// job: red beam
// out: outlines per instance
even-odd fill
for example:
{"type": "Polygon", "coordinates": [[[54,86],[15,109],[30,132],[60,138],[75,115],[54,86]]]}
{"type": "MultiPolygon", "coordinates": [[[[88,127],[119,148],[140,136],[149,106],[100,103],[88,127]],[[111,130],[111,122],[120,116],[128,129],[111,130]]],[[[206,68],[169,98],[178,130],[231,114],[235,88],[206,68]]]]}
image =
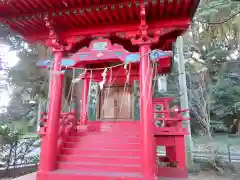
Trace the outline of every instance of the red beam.
{"type": "MultiPolygon", "coordinates": [[[[53,8],[45,7],[39,11],[34,13],[35,14],[40,14],[44,15],[46,12],[49,16],[49,18],[55,17],[53,16],[54,12],[56,13],[54,14],[59,14],[61,12],[66,13],[64,12],[69,11],[69,15],[72,15],[75,10],[79,12],[80,10],[81,12],[80,14],[84,13],[90,9],[95,12],[98,12],[95,10],[99,8],[103,10],[104,10],[104,6],[105,8],[107,5],[108,9],[106,9],[111,11],[111,7],[114,6],[115,6],[116,9],[122,4],[124,8],[127,8],[129,3],[124,0],[118,0],[118,2],[116,3],[97,4],[92,5],[84,3],[83,5],[76,6],[72,8],[66,7],[65,5],[61,4],[59,6],[55,3],[51,2],[47,3],[53,8]]],[[[33,10],[30,6],[29,8],[29,3],[24,5],[17,3],[19,6],[22,5],[21,8],[22,8],[18,15],[20,14],[23,18],[23,22],[26,17],[32,18],[32,14],[33,16],[32,10],[33,10]],[[24,11],[26,9],[29,11],[24,11]]],[[[12,19],[16,18],[17,15],[13,13],[9,14],[10,15],[3,17],[7,19],[12,19]]],[[[137,0],[132,0],[132,3],[137,3],[137,0]]],[[[42,19],[45,17],[43,15],[40,19],[42,19]]],[[[40,4],[37,5],[40,6],[40,4]]],[[[38,7],[33,7],[36,8],[38,7]]],[[[60,0],[56,0],[58,1],[60,0]]]]}
{"type": "MultiPolygon", "coordinates": [[[[106,75],[107,78],[113,77],[111,78],[120,77],[124,77],[122,76],[126,77],[127,75],[127,74],[126,70],[122,69],[118,69],[114,70],[114,68],[111,73],[111,70],[108,71],[106,75]]],[[[86,78],[90,78],[90,77],[94,79],[95,78],[102,78],[102,75],[100,75],[104,72],[102,71],[93,71],[91,75],[91,73],[87,73],[84,77],[86,78]]],[[[130,77],[133,76],[138,76],[139,74],[139,70],[131,69],[130,72],[130,77]]]]}
{"type": "MultiPolygon", "coordinates": [[[[106,78],[106,80],[105,84],[108,84],[120,82],[123,84],[127,82],[126,76],[119,76],[111,78],[106,78]]],[[[91,78],[87,77],[89,78],[85,78],[82,80],[87,79],[88,79],[92,81],[93,82],[100,82],[104,79],[99,77],[97,78],[91,78]]],[[[135,80],[139,80],[139,75],[134,75],[136,76],[132,76],[129,78],[129,82],[131,82],[135,80]]]]}
{"type": "MultiPolygon", "coordinates": [[[[64,38],[74,37],[79,36],[89,36],[97,34],[108,34],[120,32],[124,32],[139,31],[139,21],[135,23],[122,25],[117,25],[101,26],[85,29],[87,28],[84,28],[72,30],[61,32],[59,32],[59,37],[64,38]]],[[[175,18],[177,19],[165,20],[161,20],[148,23],[149,32],[150,31],[157,30],[161,28],[167,28],[171,27],[182,28],[186,28],[186,30],[189,26],[191,21],[190,18],[175,18]]],[[[30,36],[26,36],[24,37],[25,39],[30,41],[39,40],[47,40],[49,36],[47,32],[45,33],[47,34],[31,34],[30,36]]]]}
{"type": "Polygon", "coordinates": [[[160,1],[159,6],[159,15],[162,16],[163,16],[164,12],[164,1],[160,1]]]}
{"type": "Polygon", "coordinates": [[[189,13],[188,11],[188,7],[191,5],[189,4],[193,4],[193,7],[195,3],[194,2],[190,3],[190,1],[189,0],[185,0],[183,1],[184,5],[182,6],[181,7],[181,11],[182,9],[181,14],[181,15],[185,15],[189,13]]]}
{"type": "MultiPolygon", "coordinates": [[[[109,23],[114,23],[114,21],[113,17],[111,13],[112,11],[103,10],[101,11],[102,13],[103,15],[104,13],[105,19],[108,19],[109,23]]],[[[111,8],[110,5],[109,8],[111,8]]],[[[108,7],[107,5],[106,7],[108,7]]]]}

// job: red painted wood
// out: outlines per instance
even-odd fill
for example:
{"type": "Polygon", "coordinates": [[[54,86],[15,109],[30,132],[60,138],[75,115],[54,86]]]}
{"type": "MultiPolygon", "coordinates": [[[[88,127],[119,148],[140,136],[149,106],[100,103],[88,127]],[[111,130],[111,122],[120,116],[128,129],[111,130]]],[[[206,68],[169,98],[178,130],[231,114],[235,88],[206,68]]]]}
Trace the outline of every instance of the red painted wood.
{"type": "MultiPolygon", "coordinates": [[[[107,77],[105,78],[110,78],[111,75],[113,79],[115,77],[118,76],[122,76],[123,78],[124,74],[126,78],[127,73],[125,69],[122,67],[116,67],[118,68],[113,68],[113,72],[111,73],[109,72],[107,73],[107,77]]],[[[96,72],[94,71],[92,75],[92,77],[90,73],[91,72],[87,72],[87,74],[82,78],[90,78],[90,76],[94,79],[95,78],[101,77],[102,79],[102,71],[96,71],[96,72]]],[[[131,70],[130,75],[133,76],[137,76],[139,75],[138,68],[136,69],[131,68],[131,70]]]]}
{"type": "Polygon", "coordinates": [[[79,138],[85,138],[87,136],[88,136],[87,138],[91,138],[91,137],[95,138],[99,138],[99,132],[104,132],[104,134],[100,136],[103,137],[107,137],[113,135],[115,139],[122,139],[123,137],[123,136],[127,138],[125,139],[134,138],[140,138],[140,128],[137,128],[132,131],[136,133],[134,134],[128,131],[132,128],[123,129],[123,131],[120,131],[119,129],[112,127],[111,127],[105,126],[107,127],[102,127],[98,129],[99,128],[92,128],[94,127],[89,128],[89,131],[93,131],[90,136],[88,132],[77,132],[72,135],[75,136],[82,136],[79,138]]]}
{"type": "Polygon", "coordinates": [[[57,154],[59,154],[61,150],[64,145],[64,143],[70,135],[74,129],[76,125],[76,118],[72,119],[71,118],[71,117],[64,117],[60,120],[60,124],[61,124],[59,129],[58,136],[58,145],[57,154]]]}
{"type": "Polygon", "coordinates": [[[99,172],[95,173],[84,171],[63,170],[58,170],[47,174],[41,173],[38,174],[39,179],[50,180],[54,179],[63,180],[69,179],[73,180],[77,180],[81,179],[86,180],[138,180],[142,179],[142,177],[140,173],[131,173],[117,172],[119,173],[113,172],[109,172],[107,173],[103,172],[99,172]]]}
{"type": "MultiPolygon", "coordinates": [[[[161,127],[155,127],[155,131],[154,133],[157,147],[158,146],[165,146],[166,150],[166,162],[176,163],[176,167],[172,167],[168,169],[159,167],[158,175],[161,176],[165,176],[173,178],[173,177],[176,178],[187,177],[186,157],[184,137],[184,136],[189,134],[186,129],[182,127],[182,121],[185,120],[190,120],[188,119],[184,119],[181,113],[187,111],[185,110],[178,109],[178,111],[174,110],[176,106],[173,107],[173,110],[171,110],[169,104],[172,100],[171,98],[155,98],[153,99],[155,107],[156,106],[163,105],[162,111],[156,113],[161,114],[164,116],[161,118],[155,118],[156,122],[160,120],[163,123],[161,127]],[[173,172],[178,174],[170,174],[173,173],[173,172]],[[164,171],[166,172],[161,172],[164,171]]],[[[164,161],[163,158],[162,161],[164,161]]]]}
{"type": "MultiPolygon", "coordinates": [[[[87,36],[95,34],[102,35],[106,34],[107,33],[113,33],[122,32],[123,30],[130,32],[135,32],[139,30],[139,22],[135,23],[133,23],[126,25],[120,25],[122,24],[114,25],[110,25],[106,27],[106,25],[100,25],[97,27],[89,27],[87,32],[85,28],[75,28],[66,32],[67,31],[61,32],[59,32],[59,36],[64,39],[79,36],[87,36]]],[[[190,23],[190,18],[183,18],[179,17],[175,19],[170,21],[168,20],[161,20],[160,22],[156,21],[150,22],[148,23],[149,31],[150,32],[154,32],[161,28],[177,27],[185,29],[189,27],[190,23]]],[[[47,32],[45,33],[37,33],[25,34],[24,37],[29,41],[36,41],[36,39],[41,40],[48,39],[48,34],[47,32]]],[[[177,36],[174,35],[175,40],[177,36]]]]}
{"type": "MultiPolygon", "coordinates": [[[[181,15],[187,14],[189,12],[187,12],[189,5],[189,0],[184,0],[182,5],[181,8],[181,15]]],[[[194,4],[193,5],[194,7],[194,4]]]]}
{"type": "Polygon", "coordinates": [[[165,1],[160,1],[159,6],[159,15],[162,16],[164,15],[164,2],[167,2],[165,1]]]}
{"type": "Polygon", "coordinates": [[[100,162],[104,164],[115,164],[117,162],[119,164],[140,164],[140,157],[136,157],[132,156],[133,157],[115,156],[110,157],[108,156],[100,156],[97,154],[94,154],[86,156],[74,155],[63,155],[59,156],[58,161],[73,162],[85,162],[87,163],[100,162]]]}
{"type": "Polygon", "coordinates": [[[169,103],[175,99],[171,97],[165,97],[163,98],[153,98],[153,104],[155,104],[158,103],[156,104],[162,103],[166,101],[169,103]]]}
{"type": "Polygon", "coordinates": [[[168,15],[166,16],[171,16],[172,15],[171,11],[173,8],[174,2],[177,2],[175,1],[164,1],[167,2],[167,6],[165,6],[165,13],[168,15]]]}
{"type": "Polygon", "coordinates": [[[75,155],[81,155],[88,156],[96,154],[94,155],[104,156],[115,157],[120,156],[129,157],[136,156],[140,157],[140,150],[126,149],[125,150],[121,149],[111,149],[95,148],[89,149],[83,148],[79,149],[75,148],[63,148],[61,152],[62,155],[66,154],[70,155],[74,154],[75,155]]]}
{"type": "Polygon", "coordinates": [[[109,137],[108,139],[106,135],[106,138],[100,139],[99,139],[98,135],[95,137],[90,137],[82,136],[84,137],[75,136],[71,136],[68,138],[68,142],[80,142],[85,143],[83,142],[91,141],[93,143],[107,143],[105,142],[114,143],[119,143],[117,142],[124,143],[133,143],[140,142],[140,137],[136,137],[132,136],[129,137],[124,134],[122,134],[118,137],[114,137],[114,138],[109,140],[109,137]]]}
{"type": "Polygon", "coordinates": [[[57,165],[58,169],[71,170],[85,171],[98,172],[140,172],[141,170],[140,164],[124,164],[126,165],[118,164],[105,164],[100,162],[90,163],[81,162],[77,163],[63,162],[58,162],[57,165]]]}
{"type": "Polygon", "coordinates": [[[79,148],[83,147],[88,148],[106,148],[115,149],[113,148],[118,149],[135,149],[133,148],[139,149],[140,147],[140,143],[135,143],[121,144],[117,143],[105,144],[98,143],[94,144],[92,142],[86,143],[83,144],[83,143],[76,144],[75,142],[73,143],[68,142],[64,144],[64,147],[67,148],[79,148]]]}
{"type": "MultiPolygon", "coordinates": [[[[92,179],[92,177],[108,180],[108,176],[115,179],[123,178],[126,173],[125,179],[129,179],[137,177],[137,179],[143,179],[140,175],[142,171],[141,162],[139,126],[139,121],[123,121],[121,122],[89,122],[88,126],[91,127],[83,132],[76,132],[72,131],[71,135],[70,135],[62,148],[58,157],[57,166],[57,172],[61,171],[63,176],[73,179],[72,175],[80,178],[92,179]],[[101,128],[106,128],[109,127],[114,131],[106,132],[101,132],[101,128]],[[133,134],[132,132],[136,132],[138,134],[133,134]],[[75,176],[73,172],[77,172],[75,176]],[[69,170],[72,172],[68,174],[69,170]]],[[[51,172],[43,176],[44,172],[38,172],[39,179],[44,178],[48,180],[50,178],[61,178],[61,175],[51,172]]]]}
{"type": "MultiPolygon", "coordinates": [[[[58,132],[60,115],[61,109],[62,99],[63,77],[59,74],[57,75],[53,73],[52,75],[51,83],[50,88],[51,86],[50,92],[49,109],[47,125],[48,125],[46,136],[48,138],[44,138],[42,146],[40,165],[40,171],[45,171],[47,172],[55,169],[56,168],[57,148],[58,132]]],[[[55,52],[54,60],[55,60],[53,67],[53,72],[55,71],[59,71],[61,69],[61,65],[60,65],[62,57],[62,52],[55,52]]]]}
{"type": "Polygon", "coordinates": [[[172,134],[167,134],[169,135],[163,136],[164,135],[155,136],[156,142],[156,146],[166,146],[164,147],[173,146],[175,145],[175,140],[174,136],[170,135],[172,134]]]}
{"type": "MultiPolygon", "coordinates": [[[[120,121],[112,120],[109,119],[108,121],[101,121],[89,122],[87,127],[88,127],[89,130],[95,130],[93,131],[98,132],[102,129],[101,128],[107,127],[108,129],[112,129],[122,131],[124,132],[125,130],[133,135],[136,135],[130,131],[128,130],[132,130],[132,132],[139,132],[139,130],[140,126],[139,121],[125,120],[120,121]]],[[[81,128],[81,125],[80,126],[81,128]]],[[[117,136],[117,133],[116,134],[117,136]]]]}
{"type": "MultiPolygon", "coordinates": [[[[136,129],[134,129],[133,128],[132,133],[128,131],[132,129],[129,127],[127,127],[121,131],[120,130],[118,127],[109,126],[103,125],[105,126],[97,127],[87,127],[87,131],[92,132],[90,137],[95,135],[98,136],[99,134],[99,132],[105,132],[104,136],[108,136],[114,133],[114,137],[117,138],[122,138],[123,136],[123,135],[127,137],[140,137],[140,127],[136,127],[136,129]],[[118,134],[119,133],[121,134],[118,134]]],[[[90,136],[88,135],[90,134],[86,133],[86,128],[85,130],[81,130],[81,127],[78,127],[79,131],[80,132],[76,132],[76,135],[85,135],[90,136]]],[[[73,136],[75,135],[74,133],[73,136]]]]}
{"type": "Polygon", "coordinates": [[[146,44],[142,44],[144,45],[140,45],[140,54],[141,58],[140,63],[140,108],[141,138],[141,146],[142,156],[141,154],[142,162],[142,169],[143,175],[145,179],[153,179],[155,172],[156,154],[156,150],[154,138],[154,125],[153,121],[152,94],[152,83],[151,64],[149,58],[150,57],[145,55],[150,51],[150,45],[146,44]]]}
{"type": "Polygon", "coordinates": [[[186,169],[173,168],[169,167],[159,167],[157,171],[157,176],[158,174],[159,179],[161,179],[161,177],[165,177],[177,179],[188,179],[188,171],[187,173],[186,169]]]}
{"type": "Polygon", "coordinates": [[[164,121],[162,120],[167,121],[181,121],[190,120],[190,118],[183,118],[182,116],[181,120],[179,117],[178,119],[174,118],[167,118],[163,117],[165,118],[155,118],[155,120],[157,120],[164,121]]]}
{"type": "Polygon", "coordinates": [[[170,131],[171,132],[158,131],[156,128],[154,135],[155,133],[156,138],[158,136],[182,136],[190,134],[189,133],[185,131],[174,132],[170,131]]]}
{"type": "MultiPolygon", "coordinates": [[[[27,13],[32,13],[34,9],[35,10],[42,11],[48,11],[50,15],[52,11],[55,10],[59,11],[60,10],[66,11],[69,8],[76,8],[77,11],[81,8],[92,7],[93,11],[95,11],[95,6],[94,6],[86,0],[84,1],[75,1],[74,3],[70,1],[63,2],[55,1],[43,1],[45,2],[38,0],[33,2],[29,0],[25,0],[24,3],[20,1],[17,5],[14,4],[14,0],[13,2],[11,1],[2,5],[0,2],[1,11],[2,9],[2,14],[12,14],[14,15],[22,13],[22,14],[27,13]],[[52,5],[47,5],[47,4],[51,4],[52,5]],[[18,7],[16,8],[13,7],[18,7]]],[[[117,5],[116,3],[112,2],[109,4],[109,1],[105,1],[97,2],[94,1],[96,5],[100,7],[100,9],[104,8],[104,5],[117,5]]],[[[122,2],[123,7],[122,11],[125,12],[132,10],[134,8],[128,8],[128,4],[129,3],[124,0],[120,0],[117,2],[121,3],[122,2]]],[[[188,1],[189,4],[193,4],[197,1],[188,1]]],[[[131,1],[133,5],[132,6],[136,5],[135,1],[131,1]]],[[[107,10],[111,12],[111,8],[109,8],[105,10],[107,10]]],[[[191,9],[192,12],[195,9],[191,9]]],[[[150,1],[147,2],[150,3],[150,1]]],[[[159,16],[154,16],[157,17],[159,16]]]]}

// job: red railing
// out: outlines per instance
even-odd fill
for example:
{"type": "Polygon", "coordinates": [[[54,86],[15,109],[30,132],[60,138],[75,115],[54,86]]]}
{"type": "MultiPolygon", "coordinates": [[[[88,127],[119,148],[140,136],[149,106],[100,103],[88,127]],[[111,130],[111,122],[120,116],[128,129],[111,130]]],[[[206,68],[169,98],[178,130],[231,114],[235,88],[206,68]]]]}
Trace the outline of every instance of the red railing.
{"type": "Polygon", "coordinates": [[[40,123],[40,128],[38,132],[36,133],[39,134],[41,136],[45,135],[46,134],[47,126],[47,112],[41,112],[40,123]]]}
{"type": "Polygon", "coordinates": [[[183,113],[188,111],[188,109],[179,109],[176,105],[172,110],[169,105],[169,103],[174,99],[170,98],[154,98],[153,101],[153,105],[154,121],[156,122],[155,129],[155,133],[172,132],[178,132],[187,133],[186,129],[182,127],[182,121],[189,120],[191,119],[189,118],[184,118],[182,114],[183,113]],[[160,110],[156,110],[156,106],[160,106],[160,110]],[[155,117],[159,115],[162,117],[155,117]],[[157,125],[158,122],[160,126],[157,125]]]}
{"type": "MultiPolygon", "coordinates": [[[[58,154],[62,146],[65,141],[65,140],[76,127],[77,123],[77,122],[76,118],[75,113],[71,112],[67,112],[65,113],[61,113],[60,118],[59,128],[58,135],[57,152],[58,154]]],[[[41,114],[40,123],[40,128],[39,132],[36,133],[40,135],[42,136],[45,136],[47,131],[48,126],[47,121],[47,114],[46,112],[42,112],[41,114]]]]}
{"type": "Polygon", "coordinates": [[[159,126],[155,125],[154,133],[156,146],[164,146],[166,153],[164,156],[157,156],[156,158],[158,163],[156,165],[156,174],[160,177],[170,177],[175,179],[178,178],[187,178],[187,173],[186,162],[185,151],[184,136],[189,134],[186,128],[182,127],[182,121],[189,120],[191,118],[184,118],[183,113],[189,111],[186,109],[181,109],[176,106],[170,109],[170,102],[174,99],[170,98],[153,98],[153,105],[154,121],[159,122],[159,126]],[[156,110],[156,106],[160,106],[158,110],[156,110]]]}
{"type": "Polygon", "coordinates": [[[59,126],[58,139],[58,151],[57,153],[59,153],[59,150],[60,152],[62,146],[66,139],[74,129],[76,125],[76,118],[75,113],[69,112],[67,113],[63,113],[61,114],[61,118],[59,126]]]}

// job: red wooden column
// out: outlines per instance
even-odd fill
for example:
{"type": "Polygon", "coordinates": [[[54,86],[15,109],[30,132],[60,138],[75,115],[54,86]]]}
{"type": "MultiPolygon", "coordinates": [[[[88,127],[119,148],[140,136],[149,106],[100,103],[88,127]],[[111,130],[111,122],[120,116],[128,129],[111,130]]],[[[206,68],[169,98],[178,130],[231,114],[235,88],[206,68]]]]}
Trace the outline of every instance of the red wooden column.
{"type": "Polygon", "coordinates": [[[141,57],[140,64],[140,109],[141,139],[142,161],[142,168],[143,172],[144,180],[151,180],[154,178],[156,161],[155,159],[156,155],[156,150],[154,138],[154,126],[153,117],[152,96],[152,68],[148,53],[149,53],[150,49],[150,44],[144,44],[140,45],[140,53],[141,57]]]}
{"type": "Polygon", "coordinates": [[[55,169],[56,168],[57,152],[57,144],[59,127],[61,108],[62,99],[63,77],[60,73],[61,69],[62,52],[58,51],[54,53],[54,60],[52,74],[50,84],[50,97],[49,102],[48,113],[47,128],[46,133],[42,141],[41,155],[40,164],[40,171],[45,172],[51,171],[55,169]]]}
{"type": "Polygon", "coordinates": [[[81,109],[81,113],[80,120],[81,124],[87,124],[88,118],[88,95],[89,91],[90,79],[88,78],[84,79],[82,81],[82,98],[81,109]]]}

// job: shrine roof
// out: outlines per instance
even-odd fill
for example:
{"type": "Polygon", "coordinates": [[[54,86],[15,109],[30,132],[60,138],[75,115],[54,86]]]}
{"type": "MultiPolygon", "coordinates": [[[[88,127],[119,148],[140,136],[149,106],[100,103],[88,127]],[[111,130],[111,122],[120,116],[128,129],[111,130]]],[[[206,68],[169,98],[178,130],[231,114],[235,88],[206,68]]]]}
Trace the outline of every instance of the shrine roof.
{"type": "MultiPolygon", "coordinates": [[[[140,0],[133,0],[129,1],[125,0],[47,0],[4,0],[0,2],[0,21],[5,24],[9,25],[10,29],[17,32],[29,41],[44,40],[49,38],[49,30],[46,26],[45,17],[48,17],[53,23],[54,28],[60,38],[92,35],[132,31],[138,31],[140,23],[140,0]]],[[[199,0],[145,0],[146,16],[149,30],[164,28],[178,28],[182,31],[187,29],[196,10],[199,0]]]]}

